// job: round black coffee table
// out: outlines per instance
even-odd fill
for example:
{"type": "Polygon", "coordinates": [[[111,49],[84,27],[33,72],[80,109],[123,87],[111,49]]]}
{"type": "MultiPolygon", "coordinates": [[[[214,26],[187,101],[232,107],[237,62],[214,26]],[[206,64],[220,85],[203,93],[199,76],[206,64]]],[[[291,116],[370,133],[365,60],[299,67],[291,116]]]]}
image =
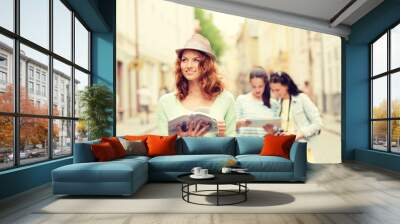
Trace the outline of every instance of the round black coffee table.
{"type": "Polygon", "coordinates": [[[219,173],[213,174],[215,177],[211,179],[194,179],[190,177],[191,173],[187,174],[178,175],[177,180],[182,183],[182,199],[187,202],[190,203],[202,205],[217,205],[217,206],[238,204],[247,200],[247,193],[249,190],[246,184],[255,180],[255,178],[253,175],[246,173],[231,173],[225,174],[219,173]],[[194,202],[190,200],[190,196],[216,197],[216,204],[206,204],[194,202]],[[221,197],[231,197],[234,196],[241,196],[239,200],[229,203],[221,203],[221,197]],[[216,190],[198,190],[196,185],[216,185],[216,190]],[[220,189],[220,185],[234,185],[238,186],[237,190],[228,190],[220,189]],[[194,191],[190,191],[190,186],[194,186],[192,185],[196,186],[194,191]],[[214,192],[216,194],[205,194],[210,192],[214,192]]]}

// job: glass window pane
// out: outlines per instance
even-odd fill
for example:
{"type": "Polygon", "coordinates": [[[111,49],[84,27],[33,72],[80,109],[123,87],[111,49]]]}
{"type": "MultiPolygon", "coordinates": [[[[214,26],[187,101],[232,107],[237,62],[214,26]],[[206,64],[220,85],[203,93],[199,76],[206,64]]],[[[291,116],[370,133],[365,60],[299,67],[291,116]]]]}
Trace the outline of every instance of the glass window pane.
{"type": "Polygon", "coordinates": [[[400,24],[391,30],[391,45],[390,49],[391,65],[391,69],[394,69],[400,67],[400,24]]]}
{"type": "Polygon", "coordinates": [[[75,63],[86,69],[89,69],[89,54],[88,50],[89,46],[89,33],[86,29],[76,17],[75,19],[75,63]]]}
{"type": "Polygon", "coordinates": [[[48,91],[48,56],[33,49],[21,44],[20,63],[20,80],[21,84],[20,91],[20,107],[21,113],[29,114],[33,114],[48,115],[48,106],[49,102],[48,91]]]}
{"type": "Polygon", "coordinates": [[[391,121],[391,151],[393,152],[400,153],[400,120],[395,120],[391,121]]]}
{"type": "Polygon", "coordinates": [[[373,99],[372,98],[373,108],[373,118],[387,118],[387,77],[385,76],[373,80],[373,91],[372,95],[373,99]]]}
{"type": "Polygon", "coordinates": [[[53,25],[53,51],[58,54],[70,60],[71,60],[71,51],[72,45],[71,41],[72,35],[72,23],[71,25],[72,12],[59,0],[53,0],[53,18],[54,16],[53,25]]]}
{"type": "Polygon", "coordinates": [[[372,124],[372,133],[373,149],[385,151],[387,151],[387,121],[373,121],[372,124]]]}
{"type": "Polygon", "coordinates": [[[20,32],[22,36],[31,41],[43,47],[48,49],[49,43],[49,0],[34,0],[36,1],[28,0],[20,0],[20,32]]]}
{"type": "Polygon", "coordinates": [[[80,117],[81,111],[81,109],[79,105],[80,103],[80,95],[83,90],[89,85],[89,75],[80,71],[81,70],[75,69],[75,95],[74,93],[75,99],[75,117],[80,117]]]}
{"type": "Polygon", "coordinates": [[[71,72],[72,74],[71,66],[65,64],[55,59],[53,61],[53,92],[52,90],[53,98],[53,115],[67,117],[72,117],[72,77],[71,72]]]}
{"type": "Polygon", "coordinates": [[[0,35],[0,111],[5,112],[14,112],[14,88],[13,57],[13,40],[2,35],[0,35]]]}
{"type": "Polygon", "coordinates": [[[396,73],[391,75],[391,116],[394,117],[400,118],[400,88],[399,90],[400,84],[400,72],[398,72],[396,73]]]}
{"type": "Polygon", "coordinates": [[[13,166],[14,162],[13,149],[13,118],[9,116],[0,116],[0,166],[0,170],[8,168],[13,166]]]}
{"type": "Polygon", "coordinates": [[[14,1],[12,0],[1,0],[0,3],[0,26],[7,29],[11,31],[14,31],[14,25],[13,21],[14,15],[14,5],[13,7],[14,1]]]}
{"type": "Polygon", "coordinates": [[[70,120],[53,120],[53,136],[52,134],[53,140],[53,157],[59,157],[69,155],[73,154],[72,153],[72,121],[70,120]]]}
{"type": "Polygon", "coordinates": [[[86,123],[84,120],[77,120],[79,121],[75,121],[75,143],[87,141],[88,139],[88,131],[86,123]]]}
{"type": "Polygon", "coordinates": [[[387,71],[387,34],[385,34],[374,43],[373,44],[373,57],[373,65],[372,63],[373,69],[373,76],[387,71]]]}
{"type": "Polygon", "coordinates": [[[25,164],[32,163],[49,159],[48,146],[48,119],[39,118],[21,117],[20,120],[20,164],[25,164]]]}

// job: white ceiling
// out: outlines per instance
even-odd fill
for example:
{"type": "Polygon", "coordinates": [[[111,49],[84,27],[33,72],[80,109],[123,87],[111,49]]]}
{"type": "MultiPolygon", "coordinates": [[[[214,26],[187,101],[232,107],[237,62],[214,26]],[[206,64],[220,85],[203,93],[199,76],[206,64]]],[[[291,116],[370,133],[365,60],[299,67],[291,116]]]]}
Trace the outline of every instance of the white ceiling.
{"type": "Polygon", "coordinates": [[[351,31],[350,26],[378,5],[384,0],[167,0],[183,4],[236,15],[294,27],[345,37],[349,35],[351,31]],[[347,6],[348,5],[347,9],[341,10],[347,6]]]}

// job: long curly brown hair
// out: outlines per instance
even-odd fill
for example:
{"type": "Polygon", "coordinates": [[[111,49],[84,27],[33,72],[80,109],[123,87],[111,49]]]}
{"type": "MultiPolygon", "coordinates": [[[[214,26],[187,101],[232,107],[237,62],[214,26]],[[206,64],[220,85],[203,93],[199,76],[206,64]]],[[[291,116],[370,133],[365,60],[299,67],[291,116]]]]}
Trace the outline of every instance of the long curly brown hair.
{"type": "MultiPolygon", "coordinates": [[[[200,83],[203,94],[208,100],[212,100],[222,92],[224,88],[222,81],[219,79],[216,66],[213,60],[207,55],[200,51],[196,51],[203,55],[203,59],[201,60],[199,65],[201,73],[200,78],[200,83]]],[[[180,67],[182,56],[184,51],[181,51],[177,58],[175,65],[175,74],[176,80],[177,96],[179,100],[183,100],[188,96],[189,90],[189,84],[188,80],[184,76],[180,67]]]]}

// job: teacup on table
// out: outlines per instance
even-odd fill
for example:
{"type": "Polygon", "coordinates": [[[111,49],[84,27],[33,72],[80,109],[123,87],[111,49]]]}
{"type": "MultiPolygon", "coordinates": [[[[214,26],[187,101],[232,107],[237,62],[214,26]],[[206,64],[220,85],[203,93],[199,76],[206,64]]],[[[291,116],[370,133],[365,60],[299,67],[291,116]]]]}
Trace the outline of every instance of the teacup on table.
{"type": "Polygon", "coordinates": [[[200,172],[200,176],[207,176],[208,174],[208,169],[201,169],[200,172]]]}
{"type": "Polygon", "coordinates": [[[196,167],[192,168],[191,172],[195,175],[198,176],[202,175],[201,174],[202,167],[196,167]]]}

